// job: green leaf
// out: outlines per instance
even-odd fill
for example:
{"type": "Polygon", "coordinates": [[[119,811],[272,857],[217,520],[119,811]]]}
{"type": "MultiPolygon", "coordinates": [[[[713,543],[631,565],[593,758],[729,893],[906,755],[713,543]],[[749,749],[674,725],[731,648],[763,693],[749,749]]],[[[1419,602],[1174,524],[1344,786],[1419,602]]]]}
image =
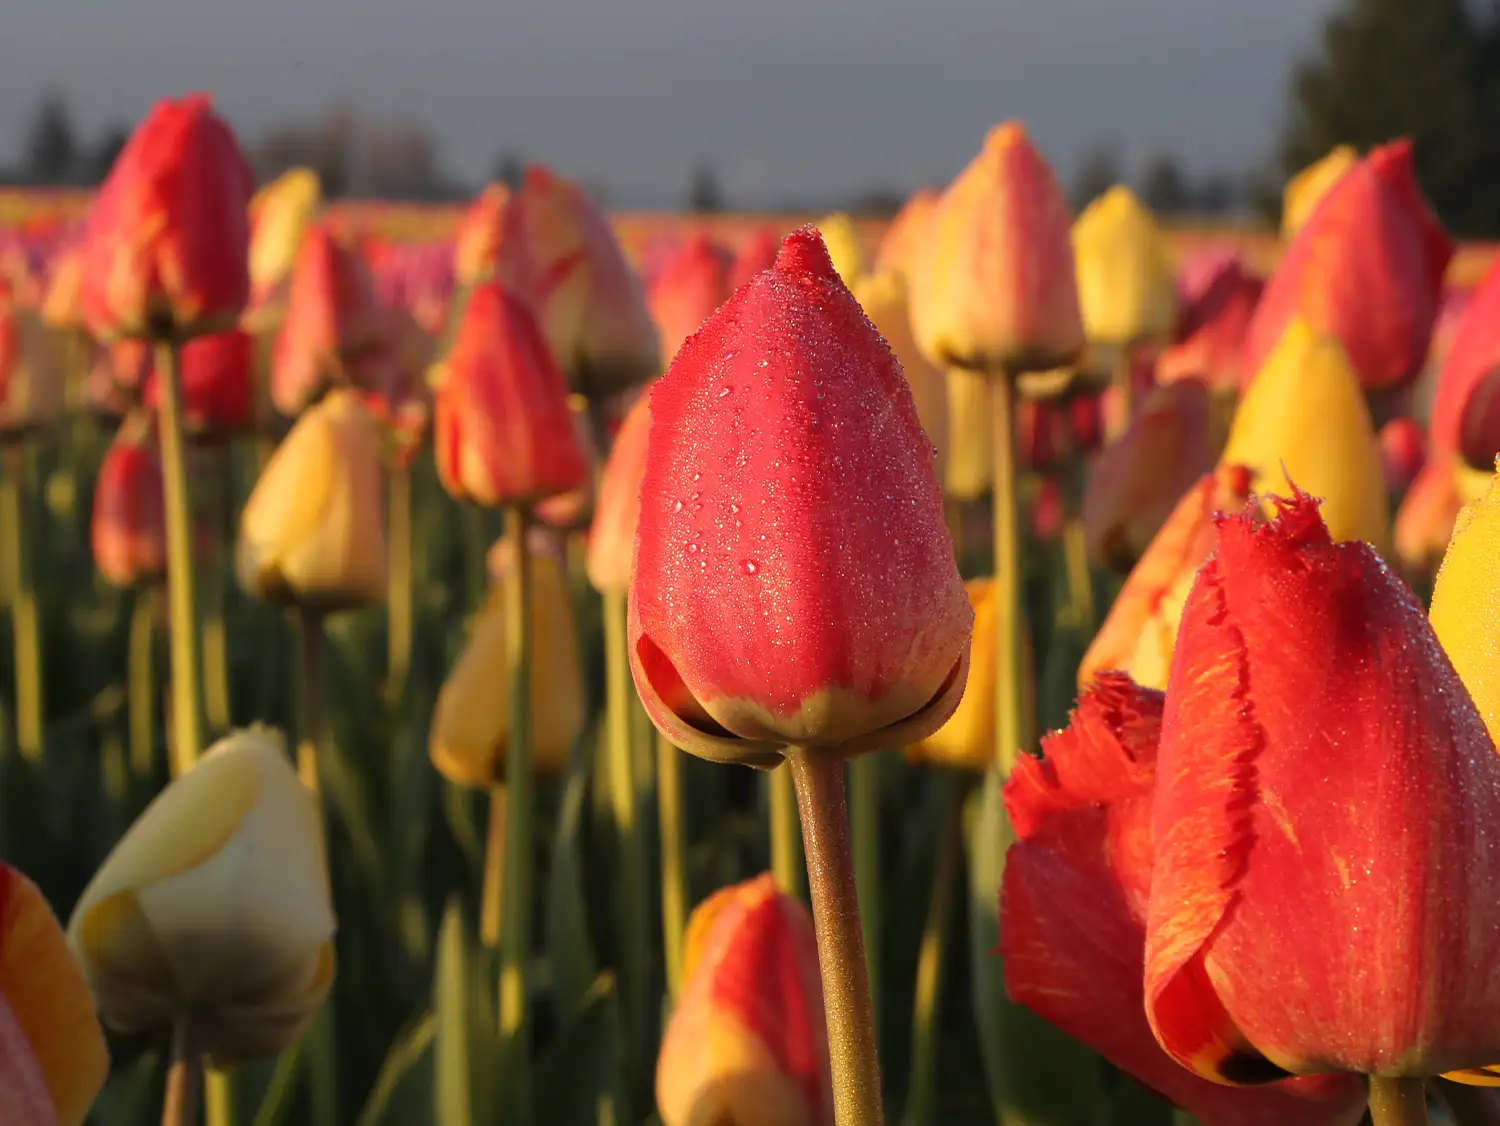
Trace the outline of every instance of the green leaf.
{"type": "Polygon", "coordinates": [[[115,1069],[92,1107],[90,1121],[97,1126],[138,1126],[149,1121],[148,1115],[159,1113],[161,1085],[163,1081],[161,1055],[153,1051],[143,1054],[130,1065],[115,1069]]]}
{"type": "Polygon", "coordinates": [[[489,981],[483,971],[487,960],[475,956],[468,939],[462,912],[456,901],[449,901],[439,932],[434,997],[436,1016],[433,1104],[436,1120],[446,1126],[486,1126],[494,1120],[495,1082],[500,1057],[494,1010],[489,1000],[489,981]]]}
{"type": "Polygon", "coordinates": [[[613,973],[605,971],[597,977],[568,1022],[537,1064],[536,1121],[542,1123],[585,1123],[618,1120],[615,1108],[622,1106],[622,1053],[619,1005],[613,973]]]}
{"type": "Polygon", "coordinates": [[[434,1013],[425,1013],[396,1039],[382,1066],[368,1100],[355,1126],[403,1126],[420,1121],[426,1108],[431,1107],[435,1074],[434,1053],[438,1024],[434,1013]]]}
{"type": "Polygon", "coordinates": [[[589,934],[585,885],[584,855],[581,838],[588,787],[590,766],[587,755],[575,754],[565,786],[557,821],[552,862],[546,885],[546,936],[559,1015],[573,1013],[584,1000],[596,978],[597,967],[589,934]]]}
{"type": "Polygon", "coordinates": [[[279,1057],[253,1119],[253,1126],[276,1126],[285,1121],[289,1109],[296,1100],[298,1081],[304,1061],[304,1042],[300,1039],[283,1051],[279,1057]]]}

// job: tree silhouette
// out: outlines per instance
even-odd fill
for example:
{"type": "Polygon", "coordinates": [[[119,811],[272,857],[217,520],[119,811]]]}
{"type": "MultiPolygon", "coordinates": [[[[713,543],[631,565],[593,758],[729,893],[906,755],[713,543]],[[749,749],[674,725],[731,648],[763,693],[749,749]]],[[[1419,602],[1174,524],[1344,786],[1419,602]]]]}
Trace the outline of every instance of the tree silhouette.
{"type": "Polygon", "coordinates": [[[88,179],[91,184],[96,184],[102,181],[109,171],[128,139],[129,133],[126,127],[117,123],[107,127],[91,150],[88,160],[88,179]]]}
{"type": "Polygon", "coordinates": [[[1139,185],[1139,193],[1144,204],[1158,215],[1171,215],[1180,214],[1188,210],[1192,203],[1192,192],[1186,176],[1174,156],[1165,153],[1155,155],[1147,161],[1143,169],[1139,185]]]}
{"type": "Polygon", "coordinates": [[[78,170],[79,149],[71,116],[64,97],[59,91],[49,90],[41,97],[28,128],[25,149],[26,171],[31,181],[37,184],[65,184],[71,182],[78,170]]]}
{"type": "Polygon", "coordinates": [[[699,161],[692,171],[689,185],[687,205],[689,211],[701,214],[715,213],[723,210],[724,202],[722,189],[716,171],[708,161],[699,161]]]}
{"type": "Polygon", "coordinates": [[[1079,164],[1071,185],[1070,198],[1074,210],[1080,212],[1111,187],[1124,179],[1118,150],[1112,143],[1096,144],[1084,154],[1079,164]]]}

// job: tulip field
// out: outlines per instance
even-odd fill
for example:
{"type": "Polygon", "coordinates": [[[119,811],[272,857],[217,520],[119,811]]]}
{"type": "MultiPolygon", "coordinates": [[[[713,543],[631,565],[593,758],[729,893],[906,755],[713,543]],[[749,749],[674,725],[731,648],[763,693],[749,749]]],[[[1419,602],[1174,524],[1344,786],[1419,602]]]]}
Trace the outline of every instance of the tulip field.
{"type": "Polygon", "coordinates": [[[205,95],[156,104],[96,192],[0,191],[0,1126],[1336,1126],[1500,1123],[1500,505],[1500,270],[1490,246],[1455,245],[1424,199],[1409,140],[1334,152],[1286,184],[1280,231],[1172,231],[1120,186],[1073,214],[1022,124],[997,125],[950,183],[916,192],[894,218],[610,215],[542,164],[456,208],[328,200],[309,169],[256,184],[236,137],[205,95]]]}

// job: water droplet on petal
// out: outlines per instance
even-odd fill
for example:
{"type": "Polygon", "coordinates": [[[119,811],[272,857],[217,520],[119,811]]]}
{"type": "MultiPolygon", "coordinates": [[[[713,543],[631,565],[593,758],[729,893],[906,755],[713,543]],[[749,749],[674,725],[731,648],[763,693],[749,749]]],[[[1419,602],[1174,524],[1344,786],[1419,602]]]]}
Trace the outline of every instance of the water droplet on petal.
{"type": "Polygon", "coordinates": [[[699,545],[695,542],[693,542],[688,545],[688,550],[690,554],[696,554],[699,549],[699,545]]]}
{"type": "Polygon", "coordinates": [[[758,564],[753,560],[747,559],[742,563],[746,574],[753,575],[757,573],[758,569],[758,564]]]}

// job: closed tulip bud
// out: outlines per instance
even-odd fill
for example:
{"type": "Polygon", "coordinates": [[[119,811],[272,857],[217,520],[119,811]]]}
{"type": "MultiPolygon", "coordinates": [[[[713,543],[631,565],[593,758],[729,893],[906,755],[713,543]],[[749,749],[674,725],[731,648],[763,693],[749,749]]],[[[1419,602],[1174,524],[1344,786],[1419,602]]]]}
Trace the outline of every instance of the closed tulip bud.
{"type": "Polygon", "coordinates": [[[379,435],[369,414],[355,392],[338,389],[303,414],[264,467],[241,515],[237,558],[240,583],[245,590],[268,601],[328,613],[381,602],[386,593],[386,554],[384,520],[384,485],[379,435]]]}
{"type": "Polygon", "coordinates": [[[49,426],[61,417],[65,404],[65,378],[58,339],[42,322],[34,310],[22,307],[15,301],[9,282],[0,278],[0,435],[16,435],[49,426]]]}
{"type": "Polygon", "coordinates": [[[1242,381],[1242,365],[1245,337],[1265,285],[1264,280],[1235,264],[1232,268],[1219,275],[1193,305],[1184,310],[1181,339],[1163,350],[1156,363],[1156,380],[1162,384],[1188,378],[1200,379],[1216,392],[1237,398],[1242,381]]]}
{"type": "Polygon", "coordinates": [[[912,278],[913,323],[917,340],[929,356],[944,365],[1003,374],[1050,370],[1070,362],[1084,346],[1066,201],[1053,173],[1017,122],[992,129],[983,150],[945,191],[927,233],[927,247],[912,278]]]}
{"type": "Polygon", "coordinates": [[[1383,551],[1390,537],[1389,511],[1378,446],[1366,403],[1343,350],[1335,339],[1319,336],[1308,324],[1294,320],[1257,374],[1234,417],[1228,442],[1220,460],[1225,464],[1243,464],[1254,468],[1259,486],[1269,490],[1285,489],[1291,480],[1323,500],[1322,514],[1335,538],[1367,540],[1383,551]]]}
{"type": "Polygon", "coordinates": [[[271,362],[271,398],[280,413],[295,417],[328,387],[350,383],[351,372],[366,356],[379,351],[386,341],[382,313],[370,275],[356,248],[324,222],[311,226],[304,237],[289,284],[286,313],[276,337],[271,362]]]}
{"type": "Polygon", "coordinates": [[[914,193],[901,208],[885,229],[876,251],[872,272],[878,274],[895,273],[909,280],[916,261],[925,250],[925,241],[931,220],[941,197],[937,189],[923,188],[914,193]]]}
{"type": "Polygon", "coordinates": [[[1116,185],[1088,205],[1072,227],[1072,241],[1076,262],[1078,299],[1088,340],[1122,347],[1142,341],[1166,341],[1176,325],[1177,297],[1167,245],[1151,214],[1128,188],[1116,185]]]}
{"type": "Polygon", "coordinates": [[[245,315],[245,323],[255,331],[270,327],[280,315],[286,289],[305,234],[321,204],[322,189],[318,174],[310,168],[296,167],[288,170],[259,190],[250,204],[250,242],[248,263],[250,282],[250,306],[245,315]]]}
{"type": "MultiPolygon", "coordinates": [[[[774,230],[762,229],[751,236],[736,255],[730,278],[731,292],[737,290],[759,274],[772,267],[782,243],[774,230]]],[[[675,352],[665,357],[669,362],[675,352]]]]}
{"type": "Polygon", "coordinates": [[[1358,382],[1369,390],[1384,390],[1403,386],[1416,378],[1422,368],[1453,246],[1424,199],[1415,174],[1411,143],[1402,141],[1377,148],[1339,180],[1295,238],[1266,287],[1247,333],[1241,377],[1254,380],[1294,319],[1305,321],[1316,333],[1337,339],[1358,382]]]}
{"type": "Polygon", "coordinates": [[[502,183],[489,183],[474,199],[461,217],[453,239],[453,272],[456,283],[461,286],[472,286],[494,275],[498,266],[504,212],[510,196],[509,187],[502,183]]]}
{"type": "Polygon", "coordinates": [[[583,450],[588,468],[582,483],[567,491],[537,500],[532,513],[540,523],[557,530],[574,531],[586,528],[593,519],[599,462],[591,432],[588,402],[581,396],[570,396],[570,410],[579,447],[583,450]]]}
{"type": "Polygon", "coordinates": [[[682,243],[663,263],[648,291],[648,303],[661,338],[663,355],[668,359],[674,356],[683,343],[732,293],[729,276],[733,268],[732,255],[703,235],[697,235],[682,243]]]}
{"type": "Polygon", "coordinates": [[[315,797],[303,786],[289,762],[279,732],[254,727],[224,738],[148,805],[96,873],[77,904],[67,935],[108,1026],[124,1033],[163,1029],[182,1016],[189,1020],[194,1044],[217,1066],[226,1066],[275,1054],[294,1042],[327,995],[334,979],[333,915],[320,814],[315,797]]]}
{"type": "Polygon", "coordinates": [[[738,291],[684,347],[655,388],[630,603],[630,661],[637,688],[654,722],[676,745],[706,758],[773,766],[786,744],[847,754],[915,741],[944,723],[963,694],[972,611],[956,569],[931,453],[899,364],[840,281],[815,231],[790,234],[774,267],[738,291]]]}
{"type": "Polygon", "coordinates": [[[929,362],[917,346],[911,330],[907,286],[899,274],[865,275],[852,283],[852,292],[877,330],[885,339],[900,362],[922,426],[934,449],[940,483],[946,468],[948,444],[948,386],[944,373],[929,362]]]}
{"type": "Polygon", "coordinates": [[[1121,572],[1131,569],[1188,490],[1214,467],[1218,452],[1211,443],[1211,406],[1209,390],[1197,380],[1186,380],[1157,387],[1124,432],[1107,445],[1090,470],[1082,508],[1088,554],[1096,561],[1121,572]]]}
{"type": "Polygon", "coordinates": [[[453,497],[487,506],[527,503],[582,487],[589,474],[589,466],[561,376],[534,319],[524,304],[496,280],[479,284],[470,294],[451,351],[438,367],[434,422],[435,459],[442,485],[453,497]]]}
{"type": "Polygon", "coordinates": [[[1152,848],[1152,796],[1165,782],[1165,767],[1157,769],[1163,710],[1163,694],[1139,687],[1121,674],[1109,673],[1081,696],[1067,728],[1043,739],[1041,758],[1021,755],[1003,794],[1016,839],[1007,852],[1001,898],[1001,949],[1007,990],[1013,999],[1085,1043],[1152,1090],[1211,1126],[1354,1126],[1365,1112],[1365,1088],[1357,1076],[1309,1076],[1241,1090],[1198,1076],[1161,1049],[1147,1020],[1145,991],[1147,922],[1155,869],[1162,863],[1152,848]]]}
{"type": "Polygon", "coordinates": [[[167,561],[162,472],[154,428],[150,415],[132,414],[127,419],[102,459],[94,492],[91,532],[94,561],[101,575],[111,584],[122,587],[159,581],[165,574],[167,561]]]}
{"type": "Polygon", "coordinates": [[[87,328],[98,338],[142,337],[183,339],[233,328],[249,299],[249,244],[248,213],[254,178],[233,133],[214,111],[208,96],[195,93],[175,102],[161,99],[130,137],[94,198],[82,238],[82,305],[87,328]]]}
{"type": "Polygon", "coordinates": [[[1494,659],[1500,637],[1500,583],[1495,582],[1495,561],[1500,550],[1500,493],[1492,477],[1488,489],[1477,499],[1461,507],[1436,580],[1428,617],[1493,739],[1500,743],[1500,668],[1494,659]]]}
{"type": "Polygon", "coordinates": [[[600,482],[598,499],[588,540],[587,573],[592,586],[604,593],[628,591],[633,567],[634,546],[640,515],[640,491],[645,470],[647,446],[651,427],[650,391],[639,397],[629,411],[609,453],[600,482]]]}
{"type": "Polygon", "coordinates": [[[1406,574],[1430,579],[1437,571],[1454,530],[1464,500],[1460,492],[1457,468],[1451,456],[1436,455],[1428,459],[1411,484],[1398,509],[1394,524],[1394,540],[1396,556],[1406,574]]]}
{"type": "Polygon", "coordinates": [[[523,183],[505,208],[498,277],[531,306],[548,344],[571,389],[592,398],[643,382],[660,370],[659,344],[640,284],[606,219],[576,185],[537,165],[527,168],[523,183]]]}
{"type": "Polygon", "coordinates": [[[1285,239],[1291,239],[1303,228],[1317,206],[1340,180],[1359,163],[1359,153],[1351,146],[1339,144],[1322,157],[1293,176],[1284,187],[1282,201],[1281,235],[1285,239]]]}
{"type": "Polygon", "coordinates": [[[989,386],[984,375],[959,368],[949,368],[945,374],[949,425],[948,450],[942,479],[946,495],[961,500],[974,500],[989,491],[993,483],[993,416],[989,386]]]}
{"type": "Polygon", "coordinates": [[[801,902],[777,890],[770,873],[714,893],[693,911],[685,939],[684,989],[665,1031],[656,1070],[656,1098],[663,1126],[833,1126],[832,1090],[813,922],[801,902]]]}
{"type": "Polygon", "coordinates": [[[1500,260],[1495,261],[1476,288],[1452,332],[1451,342],[1439,372],[1432,412],[1432,437],[1435,448],[1454,451],[1472,466],[1487,469],[1493,466],[1495,457],[1500,454],[1500,333],[1495,326],[1500,314],[1500,260]]]}
{"type": "Polygon", "coordinates": [[[1135,564],[1079,665],[1078,684],[1081,691],[1105,670],[1123,670],[1140,685],[1160,689],[1166,685],[1182,611],[1198,571],[1216,546],[1215,521],[1219,515],[1241,513],[1251,501],[1251,473],[1245,467],[1227,465],[1203,476],[1179,501],[1135,564]]]}
{"type": "Polygon", "coordinates": [[[69,948],[63,931],[41,891],[20,871],[0,862],[0,1048],[0,1109],[8,1126],[82,1126],[109,1070],[109,1058],[89,987],[69,948]]]}
{"type": "Polygon", "coordinates": [[[1418,423],[1408,416],[1399,416],[1386,423],[1380,430],[1377,438],[1380,449],[1385,481],[1389,492],[1398,496],[1405,493],[1417,476],[1427,459],[1426,437],[1418,423]]]}
{"type": "MultiPolygon", "coordinates": [[[[502,589],[494,587],[471,625],[466,644],[437,698],[429,735],[429,750],[434,767],[451,783],[482,789],[505,778],[510,729],[509,694],[496,688],[505,683],[507,673],[505,608],[502,589]]],[[[528,549],[531,556],[532,600],[529,608],[533,637],[531,695],[533,771],[542,776],[556,776],[566,770],[585,715],[579,653],[565,564],[560,549],[540,549],[534,544],[528,549]]]]}
{"type": "Polygon", "coordinates": [[[53,263],[41,308],[41,320],[51,329],[61,332],[79,332],[85,328],[82,305],[82,248],[75,244],[60,254],[53,263]]]}
{"type": "MultiPolygon", "coordinates": [[[[201,434],[222,435],[241,430],[250,424],[252,410],[254,341],[247,332],[236,329],[228,332],[198,337],[186,344],[179,352],[180,393],[184,419],[189,431],[201,434]]],[[[159,409],[159,381],[149,355],[150,372],[144,388],[144,402],[153,409],[159,409]]]]}
{"type": "Polygon", "coordinates": [[[867,257],[863,242],[850,216],[842,212],[836,212],[826,217],[818,223],[817,228],[837,272],[844,283],[852,289],[856,280],[866,272],[867,257]]]}

